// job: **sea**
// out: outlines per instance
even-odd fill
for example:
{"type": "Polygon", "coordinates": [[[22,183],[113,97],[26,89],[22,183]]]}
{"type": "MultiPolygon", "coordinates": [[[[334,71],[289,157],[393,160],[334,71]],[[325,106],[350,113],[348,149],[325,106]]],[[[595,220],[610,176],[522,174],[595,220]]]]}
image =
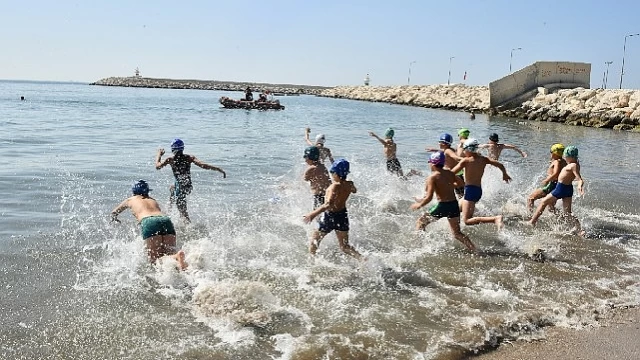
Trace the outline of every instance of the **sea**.
{"type": "Polygon", "coordinates": [[[280,96],[284,111],[264,111],[220,108],[220,96],[241,97],[237,92],[102,87],[79,83],[1,81],[0,96],[0,359],[457,359],[518,339],[538,339],[550,325],[577,329],[598,325],[598,320],[619,308],[639,304],[640,258],[640,134],[478,114],[472,121],[467,113],[308,96],[280,96]],[[425,147],[435,147],[441,132],[455,133],[464,126],[483,143],[495,131],[504,142],[519,146],[528,156],[505,149],[501,158],[513,181],[505,184],[498,169],[488,168],[483,179],[484,194],[476,209],[480,215],[504,214],[506,227],[500,231],[490,224],[462,227],[481,252],[474,256],[451,236],[446,219],[433,223],[423,232],[415,231],[415,221],[423,212],[408,209],[424,192],[424,180],[429,172],[425,147]],[[357,191],[347,202],[350,220],[349,242],[367,258],[363,263],[341,253],[334,234],[326,235],[315,258],[308,255],[308,238],[318,224],[302,222],[314,203],[308,185],[303,180],[306,126],[314,137],[322,132],[335,158],[347,158],[357,191]],[[549,147],[558,142],[579,147],[586,194],[574,197],[574,212],[586,231],[585,237],[576,236],[565,222],[546,212],[535,229],[528,225],[527,195],[540,186],[549,163],[549,147]],[[170,259],[149,265],[138,225],[129,211],[120,214],[121,224],[110,223],[110,211],[131,194],[132,184],[141,178],[149,182],[155,197],[176,225],[178,244],[185,252],[189,268],[181,273],[170,259]],[[168,150],[174,137],[185,141],[185,152],[226,171],[226,179],[218,172],[192,167],[194,190],[187,200],[192,223],[184,223],[168,199],[173,177],[170,168],[154,169],[154,157],[160,147],[168,150]],[[403,180],[386,172],[381,144],[367,132],[381,133],[393,127],[402,169],[423,173],[403,180]]]}

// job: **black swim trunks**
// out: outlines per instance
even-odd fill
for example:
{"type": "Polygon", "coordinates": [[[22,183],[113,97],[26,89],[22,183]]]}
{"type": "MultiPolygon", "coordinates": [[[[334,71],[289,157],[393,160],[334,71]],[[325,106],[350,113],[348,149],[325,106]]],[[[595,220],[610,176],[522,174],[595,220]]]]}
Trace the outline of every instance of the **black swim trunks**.
{"type": "Polygon", "coordinates": [[[399,176],[401,176],[402,171],[400,161],[396,158],[392,158],[394,159],[389,159],[386,161],[386,165],[387,169],[390,173],[395,174],[399,176]]]}
{"type": "Polygon", "coordinates": [[[313,195],[314,203],[313,209],[315,209],[321,206],[325,203],[325,193],[323,192],[321,193],[315,194],[313,195]]]}
{"type": "Polygon", "coordinates": [[[318,231],[325,233],[329,233],[334,230],[341,231],[349,231],[349,225],[348,214],[346,209],[336,212],[331,212],[327,211],[323,213],[321,218],[319,222],[319,226],[318,231]]]}

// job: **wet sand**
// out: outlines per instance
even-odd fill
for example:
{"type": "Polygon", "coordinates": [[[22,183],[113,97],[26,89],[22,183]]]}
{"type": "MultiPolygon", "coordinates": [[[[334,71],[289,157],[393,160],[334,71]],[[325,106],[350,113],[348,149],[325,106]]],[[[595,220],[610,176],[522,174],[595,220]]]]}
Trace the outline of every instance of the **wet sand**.
{"type": "Polygon", "coordinates": [[[520,341],[512,343],[502,344],[497,350],[468,358],[475,360],[516,360],[543,359],[550,360],[579,359],[583,360],[608,359],[640,359],[640,307],[617,311],[610,319],[603,321],[601,327],[576,330],[561,328],[550,328],[545,331],[545,340],[530,342],[520,341]]]}

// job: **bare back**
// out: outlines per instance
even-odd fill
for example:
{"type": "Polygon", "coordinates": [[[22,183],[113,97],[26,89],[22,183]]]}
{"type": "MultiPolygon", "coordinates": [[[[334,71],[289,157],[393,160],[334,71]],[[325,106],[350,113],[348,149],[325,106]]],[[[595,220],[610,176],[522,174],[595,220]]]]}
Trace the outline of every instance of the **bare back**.
{"type": "Polygon", "coordinates": [[[489,143],[484,145],[481,147],[487,149],[488,153],[488,157],[495,160],[498,160],[504,147],[504,144],[494,143],[489,143]]]}
{"type": "Polygon", "coordinates": [[[385,139],[384,142],[385,142],[383,150],[385,158],[388,160],[391,160],[396,158],[396,152],[397,146],[395,142],[391,139],[385,139]]]}
{"type": "Polygon", "coordinates": [[[304,180],[310,182],[310,186],[312,194],[321,194],[325,192],[327,188],[331,185],[331,180],[325,165],[321,163],[317,163],[308,167],[304,174],[304,180]]]}
{"type": "Polygon", "coordinates": [[[441,169],[436,172],[433,172],[427,179],[427,187],[430,181],[434,191],[439,202],[446,202],[457,201],[457,198],[454,191],[454,189],[460,185],[456,185],[460,180],[454,173],[449,170],[445,169],[441,169]]]}
{"type": "Polygon", "coordinates": [[[346,209],[346,203],[351,193],[356,193],[357,189],[352,181],[342,180],[339,182],[335,182],[331,184],[327,190],[326,198],[329,203],[328,211],[333,212],[337,212],[346,209]]]}
{"type": "Polygon", "coordinates": [[[124,201],[122,205],[126,203],[126,206],[130,208],[133,214],[139,222],[143,218],[150,216],[159,215],[163,215],[160,209],[159,205],[156,200],[150,197],[145,197],[141,195],[134,195],[124,201]]]}
{"type": "Polygon", "coordinates": [[[445,158],[445,169],[452,169],[458,164],[459,160],[459,158],[454,150],[450,148],[448,148],[444,150],[445,158]]]}
{"type": "Polygon", "coordinates": [[[465,180],[465,185],[470,185],[481,186],[481,181],[484,174],[485,168],[488,163],[488,159],[486,157],[476,154],[476,155],[463,158],[463,160],[461,160],[461,164],[463,164],[465,172],[464,174],[465,180]]]}

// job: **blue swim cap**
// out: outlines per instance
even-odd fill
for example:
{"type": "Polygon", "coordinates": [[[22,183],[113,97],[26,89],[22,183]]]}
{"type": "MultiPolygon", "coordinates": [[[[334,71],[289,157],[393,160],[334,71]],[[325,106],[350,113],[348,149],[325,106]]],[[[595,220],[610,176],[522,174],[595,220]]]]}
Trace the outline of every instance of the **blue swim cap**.
{"type": "Polygon", "coordinates": [[[570,157],[576,159],[578,159],[578,148],[574,146],[569,146],[565,148],[563,155],[566,159],[566,157],[570,157]]]}
{"type": "Polygon", "coordinates": [[[315,146],[310,146],[305,149],[303,157],[312,161],[316,161],[319,160],[319,149],[315,146]]]}
{"type": "Polygon", "coordinates": [[[149,186],[146,181],[142,180],[140,180],[132,186],[132,191],[134,195],[139,195],[148,196],[149,191],[153,190],[149,188],[149,186]]]}
{"type": "Polygon", "coordinates": [[[439,141],[448,145],[451,145],[453,141],[453,136],[447,133],[444,133],[440,135],[439,141]]]}
{"type": "Polygon", "coordinates": [[[386,138],[393,138],[394,134],[394,130],[392,128],[388,128],[385,132],[385,134],[384,134],[386,138]]]}
{"type": "Polygon", "coordinates": [[[340,178],[344,179],[348,176],[350,166],[349,162],[345,159],[340,159],[335,161],[332,165],[329,172],[337,174],[340,178]]]}
{"type": "Polygon", "coordinates": [[[171,150],[174,151],[183,151],[185,146],[183,141],[181,139],[177,138],[173,140],[173,141],[171,144],[171,150]]]}
{"type": "Polygon", "coordinates": [[[440,151],[433,153],[430,157],[428,161],[429,163],[434,165],[438,167],[443,167],[445,163],[445,159],[446,159],[444,152],[440,151]]]}

